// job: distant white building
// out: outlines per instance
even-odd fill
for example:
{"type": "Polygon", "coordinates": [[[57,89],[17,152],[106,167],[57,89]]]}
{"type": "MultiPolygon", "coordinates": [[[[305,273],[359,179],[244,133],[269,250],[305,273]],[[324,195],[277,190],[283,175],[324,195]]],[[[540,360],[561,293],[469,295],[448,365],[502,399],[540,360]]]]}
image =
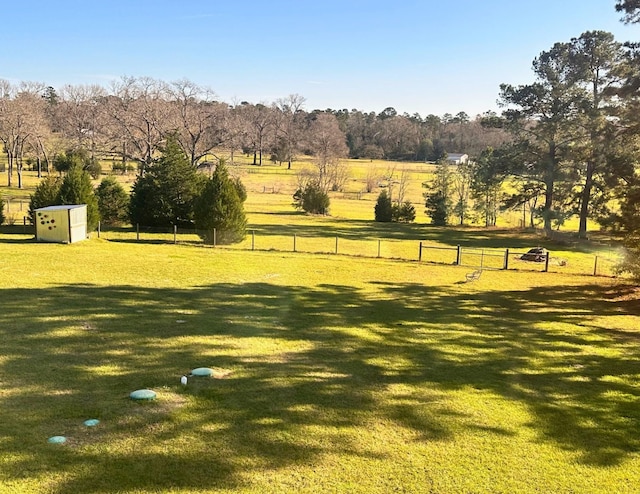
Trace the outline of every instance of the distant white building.
{"type": "Polygon", "coordinates": [[[447,159],[448,163],[457,165],[461,164],[465,164],[469,162],[469,157],[467,154],[461,153],[447,153],[447,159]]]}

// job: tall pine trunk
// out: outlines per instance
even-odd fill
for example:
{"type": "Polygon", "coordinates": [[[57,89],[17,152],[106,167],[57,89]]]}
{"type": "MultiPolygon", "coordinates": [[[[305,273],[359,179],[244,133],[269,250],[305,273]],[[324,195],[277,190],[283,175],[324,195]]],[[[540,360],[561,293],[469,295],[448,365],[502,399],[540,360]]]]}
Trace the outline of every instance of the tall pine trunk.
{"type": "Polygon", "coordinates": [[[554,197],[555,173],[557,167],[556,146],[555,142],[550,142],[547,159],[549,160],[544,174],[545,194],[545,203],[543,208],[544,230],[547,235],[550,235],[552,228],[553,201],[554,197]]]}
{"type": "Polygon", "coordinates": [[[593,176],[595,169],[595,165],[594,161],[589,161],[587,165],[585,182],[581,196],[581,202],[579,216],[579,223],[578,238],[587,238],[587,222],[589,214],[589,203],[591,198],[591,194],[593,186],[593,176]]]}

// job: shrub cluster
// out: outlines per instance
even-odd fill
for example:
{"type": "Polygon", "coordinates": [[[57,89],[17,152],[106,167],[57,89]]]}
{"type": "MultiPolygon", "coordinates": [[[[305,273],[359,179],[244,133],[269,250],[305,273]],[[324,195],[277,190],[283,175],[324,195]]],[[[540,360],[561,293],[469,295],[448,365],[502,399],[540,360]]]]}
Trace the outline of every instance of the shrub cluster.
{"type": "Polygon", "coordinates": [[[392,202],[386,190],[383,190],[379,195],[374,209],[375,221],[380,222],[413,222],[416,216],[415,209],[410,201],[406,201],[401,204],[392,202]]]}
{"type": "Polygon", "coordinates": [[[330,199],[328,195],[320,186],[317,182],[311,181],[304,186],[305,187],[297,190],[293,196],[295,207],[311,214],[321,214],[323,215],[328,213],[330,204],[330,199]]]}
{"type": "Polygon", "coordinates": [[[61,173],[65,173],[74,168],[79,168],[85,171],[94,179],[99,178],[102,171],[102,168],[98,160],[94,157],[90,156],[87,150],[83,148],[79,148],[75,149],[70,149],[56,156],[53,162],[53,166],[55,170],[61,173]]]}
{"type": "Polygon", "coordinates": [[[231,243],[241,241],[246,234],[246,220],[243,204],[247,197],[245,188],[240,181],[229,177],[224,161],[220,161],[210,179],[199,173],[191,164],[173,136],[167,139],[163,154],[147,171],[144,175],[137,178],[132,188],[129,212],[130,223],[156,227],[162,227],[172,225],[198,229],[205,241],[213,241],[213,229],[216,229],[216,243],[231,243]]]}

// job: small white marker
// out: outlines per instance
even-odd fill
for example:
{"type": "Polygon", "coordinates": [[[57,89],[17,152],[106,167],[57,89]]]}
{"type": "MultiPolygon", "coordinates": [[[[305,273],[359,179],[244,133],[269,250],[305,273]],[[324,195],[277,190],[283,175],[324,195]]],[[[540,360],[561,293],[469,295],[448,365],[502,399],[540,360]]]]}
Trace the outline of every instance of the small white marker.
{"type": "Polygon", "coordinates": [[[187,383],[188,379],[186,375],[183,375],[180,380],[182,385],[187,385],[187,383]]]}

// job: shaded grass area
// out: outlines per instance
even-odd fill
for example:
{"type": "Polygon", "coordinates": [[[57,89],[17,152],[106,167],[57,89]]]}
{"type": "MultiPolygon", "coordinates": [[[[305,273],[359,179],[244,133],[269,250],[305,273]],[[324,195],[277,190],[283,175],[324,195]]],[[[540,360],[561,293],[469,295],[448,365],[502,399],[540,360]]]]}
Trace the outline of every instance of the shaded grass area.
{"type": "MultiPolygon", "coordinates": [[[[371,261],[351,261],[256,254],[249,258],[227,251],[209,252],[185,247],[112,244],[92,241],[81,246],[30,246],[41,252],[32,269],[50,278],[8,286],[5,276],[0,291],[0,406],[0,486],[20,492],[315,492],[337,491],[482,492],[630,492],[640,479],[639,347],[640,308],[633,288],[591,284],[570,277],[551,285],[541,274],[527,280],[504,273],[487,273],[475,284],[460,283],[461,270],[371,261]],[[192,380],[187,387],[180,387],[179,376],[200,365],[232,370],[228,380],[192,380]],[[92,259],[92,247],[105,257],[90,268],[109,283],[99,282],[76,268],[60,274],[65,259],[82,263],[92,259]],[[157,403],[131,403],[128,392],[148,386],[158,391],[157,403]],[[46,444],[47,436],[65,434],[70,442],[61,448],[46,444]],[[81,424],[86,417],[103,420],[96,430],[85,430],[81,424]]],[[[14,274],[13,267],[5,265],[0,275],[14,274]]]]}

